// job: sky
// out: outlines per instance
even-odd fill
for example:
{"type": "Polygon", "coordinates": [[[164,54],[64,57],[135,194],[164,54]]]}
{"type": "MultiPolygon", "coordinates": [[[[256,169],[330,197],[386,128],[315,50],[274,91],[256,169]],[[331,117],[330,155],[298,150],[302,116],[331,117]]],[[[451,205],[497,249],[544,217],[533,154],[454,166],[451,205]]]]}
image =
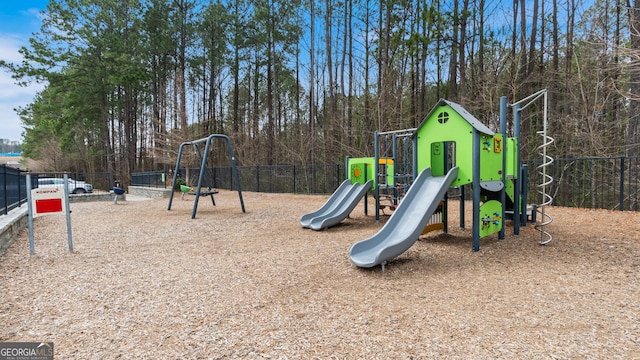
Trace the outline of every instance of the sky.
{"type": "MultiPolygon", "coordinates": [[[[12,63],[20,63],[22,58],[18,50],[23,46],[27,46],[32,33],[39,31],[41,23],[39,11],[45,9],[48,0],[7,0],[0,5],[0,59],[12,63]]],[[[0,139],[5,139],[22,142],[22,123],[14,109],[28,104],[32,102],[36,93],[44,87],[40,84],[34,84],[27,87],[22,87],[15,85],[15,81],[7,71],[0,69],[0,139]]]]}

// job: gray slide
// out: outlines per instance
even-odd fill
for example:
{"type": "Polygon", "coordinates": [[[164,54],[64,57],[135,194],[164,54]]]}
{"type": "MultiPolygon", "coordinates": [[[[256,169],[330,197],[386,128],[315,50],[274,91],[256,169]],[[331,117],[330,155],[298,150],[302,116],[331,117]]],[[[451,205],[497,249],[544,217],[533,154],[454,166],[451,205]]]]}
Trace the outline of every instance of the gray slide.
{"type": "Polygon", "coordinates": [[[328,227],[333,226],[339,223],[348,216],[362,198],[372,186],[372,181],[369,181],[363,185],[358,183],[352,184],[350,180],[345,180],[334,193],[320,209],[311,213],[303,215],[300,221],[301,225],[306,228],[310,228],[314,230],[321,230],[328,227]]]}
{"type": "Polygon", "coordinates": [[[419,174],[403,199],[381,230],[371,237],[356,243],[350,248],[350,258],[352,263],[359,267],[367,268],[382,264],[384,268],[385,262],[401,254],[410,248],[417,240],[451,184],[457,178],[458,168],[454,167],[445,176],[433,177],[430,168],[424,170],[419,174]]]}

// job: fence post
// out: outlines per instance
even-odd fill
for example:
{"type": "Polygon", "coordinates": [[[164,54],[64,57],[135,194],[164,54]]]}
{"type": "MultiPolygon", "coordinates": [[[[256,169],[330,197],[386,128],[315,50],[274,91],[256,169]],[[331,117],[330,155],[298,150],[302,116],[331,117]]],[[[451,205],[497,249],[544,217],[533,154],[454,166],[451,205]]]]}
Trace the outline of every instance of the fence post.
{"type": "MultiPolygon", "coordinates": [[[[18,207],[20,207],[22,203],[21,180],[21,174],[19,171],[17,175],[18,191],[18,207]]],[[[26,182],[25,180],[25,184],[26,186],[26,182]]]]}
{"type": "Polygon", "coordinates": [[[294,194],[297,193],[296,190],[297,186],[296,179],[296,166],[297,165],[293,164],[293,192],[294,194]]]}
{"type": "Polygon", "coordinates": [[[260,192],[260,166],[258,165],[256,165],[256,192],[260,192]]]}
{"type": "Polygon", "coordinates": [[[620,179],[620,183],[619,202],[619,210],[622,211],[624,210],[624,184],[625,164],[624,157],[619,158],[621,159],[620,167],[621,165],[620,179]]]}
{"type": "MultiPolygon", "coordinates": [[[[6,166],[4,165],[2,166],[3,172],[3,179],[4,187],[3,191],[4,195],[4,214],[7,215],[8,213],[8,200],[7,181],[7,175],[6,166]]],[[[18,194],[18,199],[20,198],[18,194]]]]}

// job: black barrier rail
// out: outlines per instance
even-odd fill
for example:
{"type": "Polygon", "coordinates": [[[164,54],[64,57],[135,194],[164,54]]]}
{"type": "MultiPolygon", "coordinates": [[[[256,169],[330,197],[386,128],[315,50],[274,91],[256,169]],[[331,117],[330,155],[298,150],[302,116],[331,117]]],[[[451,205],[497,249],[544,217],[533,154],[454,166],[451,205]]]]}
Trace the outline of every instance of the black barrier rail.
{"type": "MultiPolygon", "coordinates": [[[[277,193],[327,194],[333,192],[345,178],[344,164],[317,164],[313,165],[271,165],[237,166],[242,189],[247,191],[277,193]]],[[[234,187],[231,167],[210,167],[205,173],[207,183],[214,187],[222,189],[233,189],[234,187]]],[[[199,168],[190,168],[188,177],[186,169],[179,169],[178,178],[192,186],[197,183],[199,168]]]]}
{"type": "Polygon", "coordinates": [[[27,202],[26,181],[26,177],[21,175],[20,170],[4,165],[0,165],[0,214],[5,215],[10,211],[27,202]]]}
{"type": "MultiPolygon", "coordinates": [[[[546,192],[554,196],[552,205],[582,208],[597,208],[613,210],[640,211],[640,157],[616,157],[612,158],[563,158],[555,159],[553,164],[547,168],[547,173],[555,179],[546,192]]],[[[313,194],[331,194],[345,178],[344,164],[308,164],[306,165],[271,165],[239,166],[238,170],[242,188],[254,192],[313,194]]],[[[19,170],[0,164],[0,214],[5,214],[26,202],[26,180],[19,170]]],[[[110,190],[117,181],[110,172],[91,173],[68,173],[70,178],[92,184],[95,189],[110,190]]],[[[132,174],[131,185],[155,187],[166,187],[171,185],[166,180],[172,177],[164,171],[153,171],[132,174]]],[[[231,167],[214,167],[206,170],[213,187],[222,189],[234,189],[231,167]]],[[[540,179],[536,170],[539,160],[522,161],[529,166],[528,202],[534,204],[540,201],[537,189],[540,179]]],[[[190,169],[190,174],[197,177],[200,169],[190,169]]],[[[180,169],[180,178],[186,180],[185,169],[180,169]]]]}
{"type": "MultiPolygon", "coordinates": [[[[640,211],[640,157],[618,157],[614,158],[563,158],[555,159],[553,164],[545,170],[554,180],[547,191],[553,198],[552,205],[569,207],[632,211],[640,211]]],[[[540,199],[535,187],[541,182],[536,170],[540,161],[527,161],[529,169],[529,203],[535,203],[540,199]]]]}
{"type": "MultiPolygon", "coordinates": [[[[27,199],[26,173],[14,168],[0,164],[0,215],[6,215],[10,211],[26,203],[27,199]]],[[[67,172],[68,180],[67,186],[71,194],[79,194],[92,193],[96,191],[101,192],[105,192],[112,189],[116,181],[110,172],[83,173],[73,172],[67,172]]],[[[60,187],[65,186],[63,178],[64,172],[47,172],[45,173],[31,173],[32,184],[31,188],[46,187],[60,187]]]]}
{"type": "Polygon", "coordinates": [[[154,187],[159,188],[166,188],[167,183],[166,180],[168,178],[166,173],[163,171],[150,171],[144,172],[132,173],[131,178],[131,185],[134,186],[154,187]]]}

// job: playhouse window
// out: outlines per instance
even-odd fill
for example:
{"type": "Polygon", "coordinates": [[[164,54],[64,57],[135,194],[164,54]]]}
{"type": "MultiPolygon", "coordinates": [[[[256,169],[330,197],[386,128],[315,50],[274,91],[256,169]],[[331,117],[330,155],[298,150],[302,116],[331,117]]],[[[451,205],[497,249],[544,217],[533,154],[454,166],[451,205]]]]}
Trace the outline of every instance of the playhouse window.
{"type": "Polygon", "coordinates": [[[445,123],[449,120],[449,116],[448,112],[444,111],[439,114],[438,115],[438,121],[440,124],[444,124],[445,123]]]}

